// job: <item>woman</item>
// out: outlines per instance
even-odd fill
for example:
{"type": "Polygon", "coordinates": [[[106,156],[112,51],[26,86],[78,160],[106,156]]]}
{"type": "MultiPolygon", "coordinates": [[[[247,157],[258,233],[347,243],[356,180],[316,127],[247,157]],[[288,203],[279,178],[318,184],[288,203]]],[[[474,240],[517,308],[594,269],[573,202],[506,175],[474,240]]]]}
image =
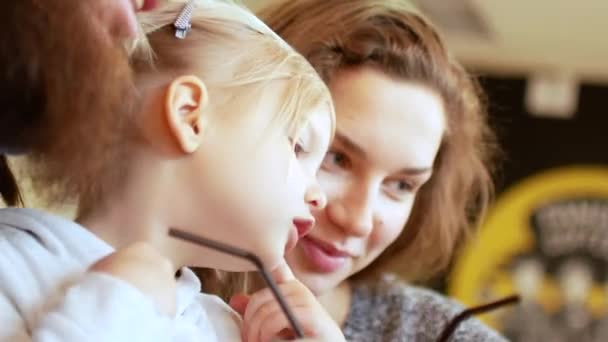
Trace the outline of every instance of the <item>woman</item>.
{"type": "MultiPolygon", "coordinates": [[[[271,27],[310,61],[330,88],[337,111],[336,137],[317,177],[328,197],[328,207],[316,213],[316,227],[286,259],[296,276],[314,292],[337,321],[342,324],[348,341],[423,341],[436,339],[449,320],[462,310],[460,306],[435,293],[382,277],[378,282],[364,282],[390,263],[411,281],[422,280],[435,275],[446,267],[457,244],[479,220],[492,194],[490,163],[495,150],[494,136],[488,126],[478,86],[450,56],[435,29],[404,1],[372,0],[301,0],[285,2],[264,10],[260,15],[271,27]]],[[[458,341],[503,340],[500,336],[475,319],[462,323],[454,335],[458,341]]]]}

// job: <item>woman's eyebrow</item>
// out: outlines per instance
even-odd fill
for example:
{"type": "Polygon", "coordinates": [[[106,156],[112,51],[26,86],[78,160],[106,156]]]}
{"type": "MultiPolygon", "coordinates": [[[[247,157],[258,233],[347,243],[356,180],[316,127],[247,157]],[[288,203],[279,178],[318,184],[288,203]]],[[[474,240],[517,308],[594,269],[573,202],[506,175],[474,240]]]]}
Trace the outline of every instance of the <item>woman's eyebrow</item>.
{"type": "Polygon", "coordinates": [[[338,142],[343,145],[347,149],[365,159],[367,155],[364,149],[349,138],[345,135],[339,132],[335,133],[334,141],[338,142]]]}

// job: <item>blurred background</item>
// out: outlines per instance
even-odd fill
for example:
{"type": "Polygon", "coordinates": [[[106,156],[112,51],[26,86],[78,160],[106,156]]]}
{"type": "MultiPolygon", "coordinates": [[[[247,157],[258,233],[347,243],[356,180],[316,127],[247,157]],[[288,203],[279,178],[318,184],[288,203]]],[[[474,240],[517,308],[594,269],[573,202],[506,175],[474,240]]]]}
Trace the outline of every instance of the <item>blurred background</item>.
{"type": "MultiPolygon", "coordinates": [[[[498,177],[497,201],[475,239],[461,250],[448,274],[430,285],[470,306],[518,292],[524,297],[524,303],[513,310],[504,310],[481,317],[514,341],[608,341],[608,111],[608,44],[604,35],[608,32],[608,0],[569,0],[414,0],[416,4],[439,28],[455,56],[475,75],[479,76],[487,93],[491,122],[497,130],[506,157],[498,177]]],[[[269,2],[264,0],[248,0],[246,4],[256,11],[269,2]]]]}
{"type": "MultiPolygon", "coordinates": [[[[440,30],[454,54],[472,74],[479,77],[486,92],[491,122],[497,131],[505,156],[497,181],[497,200],[475,238],[459,252],[447,274],[429,285],[469,305],[474,305],[518,292],[525,298],[522,305],[483,316],[483,320],[515,341],[608,341],[608,109],[608,44],[604,35],[608,32],[608,0],[414,0],[419,7],[440,30]]],[[[269,0],[244,0],[255,11],[266,5],[269,0]]],[[[26,204],[38,207],[37,200],[26,195],[26,204]]],[[[61,210],[69,216],[73,208],[68,207],[61,210]]]]}

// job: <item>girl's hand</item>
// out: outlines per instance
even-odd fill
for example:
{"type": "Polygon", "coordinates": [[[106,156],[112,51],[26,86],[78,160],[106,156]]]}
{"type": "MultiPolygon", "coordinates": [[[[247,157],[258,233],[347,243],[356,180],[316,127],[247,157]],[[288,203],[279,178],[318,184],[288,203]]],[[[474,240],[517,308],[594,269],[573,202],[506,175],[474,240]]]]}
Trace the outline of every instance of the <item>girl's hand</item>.
{"type": "MultiPolygon", "coordinates": [[[[308,340],[334,342],[345,341],[340,328],[325,310],[317,300],[313,293],[294,277],[287,265],[283,265],[273,273],[274,277],[286,300],[304,331],[305,336],[308,340]]],[[[295,336],[286,317],[269,289],[263,289],[248,297],[243,295],[234,296],[230,301],[230,305],[243,316],[242,338],[244,342],[267,342],[279,339],[291,339],[295,336]]]]}
{"type": "Polygon", "coordinates": [[[106,273],[127,282],[142,292],[154,302],[160,312],[171,316],[175,313],[176,307],[176,283],[173,265],[170,261],[156,251],[153,247],[146,243],[137,243],[125,248],[117,251],[107,256],[96,263],[88,271],[106,273]]]}

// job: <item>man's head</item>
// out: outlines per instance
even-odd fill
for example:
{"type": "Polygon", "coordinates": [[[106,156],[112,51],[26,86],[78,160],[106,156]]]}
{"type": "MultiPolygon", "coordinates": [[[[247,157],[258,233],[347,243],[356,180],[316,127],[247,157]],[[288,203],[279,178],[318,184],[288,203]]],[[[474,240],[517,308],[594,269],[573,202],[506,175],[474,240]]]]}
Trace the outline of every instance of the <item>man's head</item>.
{"type": "Polygon", "coordinates": [[[14,0],[0,3],[0,21],[4,26],[0,33],[0,90],[0,144],[6,152],[43,148],[53,139],[60,139],[61,133],[56,127],[79,121],[85,116],[100,115],[110,109],[127,106],[121,93],[131,82],[127,59],[114,35],[117,31],[118,24],[106,22],[109,14],[99,13],[97,2],[120,2],[116,0],[95,1],[91,0],[54,0],[50,1],[14,0]]]}
{"type": "MultiPolygon", "coordinates": [[[[115,138],[104,128],[114,116],[109,113],[128,114],[133,109],[135,99],[130,68],[123,46],[124,40],[135,34],[136,25],[132,0],[6,0],[0,2],[0,104],[0,154],[10,154],[28,152],[33,159],[62,160],[64,165],[56,165],[63,170],[82,166],[84,156],[68,152],[74,144],[86,144],[86,154],[103,154],[107,145],[113,143],[115,138]],[[102,117],[108,120],[90,120],[91,117],[102,117]]],[[[155,1],[137,1],[138,6],[150,7],[155,1]]],[[[85,169],[96,170],[99,165],[85,165],[85,169]]]]}

